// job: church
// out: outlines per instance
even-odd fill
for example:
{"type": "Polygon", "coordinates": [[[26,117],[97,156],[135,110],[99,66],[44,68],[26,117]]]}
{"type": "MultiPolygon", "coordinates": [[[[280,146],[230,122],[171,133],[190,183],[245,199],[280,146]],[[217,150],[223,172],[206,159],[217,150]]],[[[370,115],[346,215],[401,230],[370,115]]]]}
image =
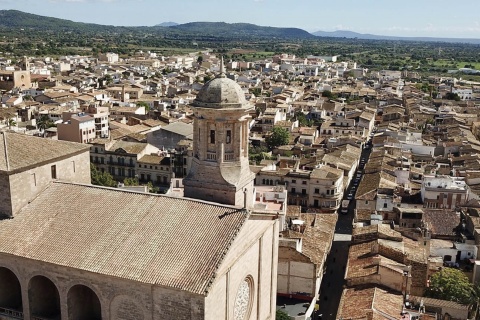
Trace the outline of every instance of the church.
{"type": "MultiPolygon", "coordinates": [[[[89,185],[78,172],[88,172],[88,161],[80,161],[88,151],[79,146],[64,150],[60,156],[50,153],[40,156],[30,155],[31,163],[14,171],[8,164],[19,162],[22,153],[8,150],[7,139],[16,139],[17,133],[4,134],[4,146],[0,147],[0,175],[7,185],[13,176],[20,174],[29,179],[22,187],[30,191],[21,196],[12,193],[10,188],[0,189],[0,197],[13,203],[1,212],[7,219],[0,220],[0,319],[49,319],[76,320],[109,319],[115,320],[198,319],[266,320],[275,318],[279,223],[277,215],[255,212],[253,204],[255,198],[254,175],[248,168],[248,115],[250,108],[239,85],[222,74],[203,86],[194,103],[194,155],[191,172],[184,180],[185,199],[89,185]],[[32,174],[39,168],[52,174],[41,187],[34,188],[32,174]]],[[[24,143],[26,150],[42,141],[44,150],[56,142],[30,136],[24,143]]]]}

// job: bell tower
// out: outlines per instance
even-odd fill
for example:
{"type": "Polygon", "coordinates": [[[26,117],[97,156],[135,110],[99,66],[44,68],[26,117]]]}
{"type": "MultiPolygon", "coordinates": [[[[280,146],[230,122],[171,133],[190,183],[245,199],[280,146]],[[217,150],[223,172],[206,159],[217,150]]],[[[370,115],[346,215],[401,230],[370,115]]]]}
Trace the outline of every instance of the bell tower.
{"type": "Polygon", "coordinates": [[[254,108],[245,100],[245,96],[239,85],[234,81],[227,78],[223,72],[223,59],[221,65],[221,74],[214,79],[206,83],[200,91],[192,104],[194,112],[193,159],[189,175],[183,180],[185,196],[210,201],[242,207],[249,208],[253,207],[254,193],[253,181],[256,175],[249,170],[248,149],[249,127],[249,112],[254,108]]]}

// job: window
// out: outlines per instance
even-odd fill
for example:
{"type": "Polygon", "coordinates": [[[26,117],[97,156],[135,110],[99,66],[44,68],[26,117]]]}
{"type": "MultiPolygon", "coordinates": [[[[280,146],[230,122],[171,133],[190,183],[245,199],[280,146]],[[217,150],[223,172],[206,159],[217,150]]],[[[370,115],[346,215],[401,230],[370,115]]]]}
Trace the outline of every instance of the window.
{"type": "Polygon", "coordinates": [[[302,184],[305,185],[308,183],[306,181],[302,181],[302,184]]]}
{"type": "Polygon", "coordinates": [[[215,143],[215,130],[210,130],[210,143],[213,144],[215,143]]]}
{"type": "Polygon", "coordinates": [[[383,208],[387,208],[387,203],[384,203],[383,206],[383,208]]]}
{"type": "Polygon", "coordinates": [[[292,180],[292,183],[296,183],[296,180],[292,180]]]}
{"type": "Polygon", "coordinates": [[[51,178],[53,179],[57,179],[56,166],[57,165],[52,165],[51,168],[51,178]]]}
{"type": "Polygon", "coordinates": [[[364,204],[368,204],[368,200],[364,202],[366,203],[364,204]]]}
{"type": "Polygon", "coordinates": [[[320,193],[319,192],[319,190],[317,187],[314,192],[316,194],[320,193]]]}
{"type": "Polygon", "coordinates": [[[306,195],[304,194],[306,194],[306,189],[302,189],[302,194],[306,195]]]}
{"type": "Polygon", "coordinates": [[[293,187],[291,190],[291,193],[295,193],[296,191],[295,187],[294,189],[293,187]]]}
{"type": "Polygon", "coordinates": [[[231,143],[231,130],[227,130],[226,133],[226,143],[229,144],[231,143]]]}

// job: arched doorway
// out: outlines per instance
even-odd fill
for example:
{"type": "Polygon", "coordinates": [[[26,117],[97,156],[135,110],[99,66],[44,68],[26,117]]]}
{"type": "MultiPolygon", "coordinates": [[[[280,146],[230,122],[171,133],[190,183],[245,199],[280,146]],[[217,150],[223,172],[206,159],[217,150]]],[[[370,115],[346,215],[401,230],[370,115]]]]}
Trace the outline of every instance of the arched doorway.
{"type": "Polygon", "coordinates": [[[60,303],[60,299],[58,290],[54,283],[49,279],[43,276],[35,276],[30,280],[28,294],[29,295],[30,311],[32,317],[55,319],[61,319],[60,303]]]}
{"type": "Polygon", "coordinates": [[[88,287],[83,285],[76,285],[69,289],[67,298],[68,310],[68,320],[101,320],[101,305],[98,297],[94,291],[88,287]]]}
{"type": "Polygon", "coordinates": [[[18,279],[14,273],[10,270],[4,267],[0,267],[0,309],[8,309],[3,312],[16,311],[23,312],[22,299],[21,288],[20,283],[18,279]]]}

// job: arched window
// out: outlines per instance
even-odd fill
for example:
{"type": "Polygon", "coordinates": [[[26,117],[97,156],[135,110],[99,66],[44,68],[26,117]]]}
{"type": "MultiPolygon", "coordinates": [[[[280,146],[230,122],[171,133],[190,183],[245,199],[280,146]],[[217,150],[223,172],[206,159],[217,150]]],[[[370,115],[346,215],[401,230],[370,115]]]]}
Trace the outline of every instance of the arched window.
{"type": "Polygon", "coordinates": [[[83,285],[76,285],[69,289],[67,296],[68,314],[68,320],[101,320],[101,305],[100,301],[98,297],[94,291],[88,287],[83,285]]]}
{"type": "Polygon", "coordinates": [[[35,276],[30,280],[28,290],[31,317],[59,319],[61,317],[60,304],[60,299],[58,290],[54,283],[49,279],[43,276],[35,276]]]}
{"type": "Polygon", "coordinates": [[[4,267],[0,267],[0,309],[7,309],[13,311],[23,312],[22,297],[21,290],[21,286],[19,281],[15,274],[10,270],[4,267]]]}

